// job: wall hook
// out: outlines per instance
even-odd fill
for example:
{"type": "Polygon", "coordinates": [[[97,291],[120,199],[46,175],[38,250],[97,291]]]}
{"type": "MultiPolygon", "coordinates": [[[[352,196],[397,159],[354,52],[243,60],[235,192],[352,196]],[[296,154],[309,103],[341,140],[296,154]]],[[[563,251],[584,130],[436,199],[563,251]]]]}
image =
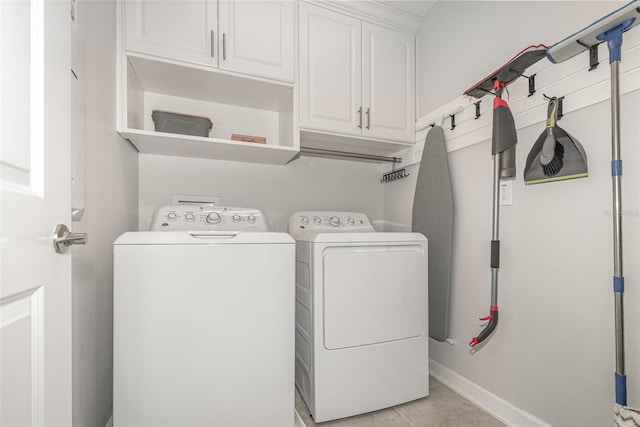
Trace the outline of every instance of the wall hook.
{"type": "Polygon", "coordinates": [[[551,101],[549,100],[555,99],[558,101],[557,108],[557,120],[560,120],[563,116],[563,101],[565,97],[550,97],[545,94],[543,94],[543,96],[546,100],[551,101]]]}
{"type": "Polygon", "coordinates": [[[599,64],[598,51],[598,45],[595,45],[590,48],[589,49],[589,63],[590,69],[589,67],[588,71],[591,71],[597,68],[599,64]]]}
{"type": "Polygon", "coordinates": [[[407,172],[405,168],[403,168],[398,170],[393,170],[390,172],[383,174],[382,178],[380,180],[381,183],[387,183],[395,181],[407,177],[411,174],[407,172]]]}
{"type": "Polygon", "coordinates": [[[529,92],[528,97],[530,97],[535,94],[536,90],[535,85],[535,78],[536,74],[534,74],[532,75],[527,77],[528,81],[528,86],[529,92]]]}
{"type": "Polygon", "coordinates": [[[476,120],[481,116],[480,109],[480,105],[481,101],[478,101],[474,103],[475,107],[475,120],[476,120]]]}

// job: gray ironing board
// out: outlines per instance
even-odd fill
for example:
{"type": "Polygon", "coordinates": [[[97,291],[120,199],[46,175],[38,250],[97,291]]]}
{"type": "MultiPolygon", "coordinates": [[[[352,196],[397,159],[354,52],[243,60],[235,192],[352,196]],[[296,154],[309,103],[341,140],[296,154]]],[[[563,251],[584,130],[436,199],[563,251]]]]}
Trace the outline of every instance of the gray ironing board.
{"type": "Polygon", "coordinates": [[[453,194],[443,128],[434,125],[429,131],[426,138],[418,173],[413,208],[412,231],[424,234],[428,240],[428,264],[429,272],[428,276],[429,318],[429,335],[439,341],[445,341],[449,335],[449,317],[454,209],[453,194]]]}

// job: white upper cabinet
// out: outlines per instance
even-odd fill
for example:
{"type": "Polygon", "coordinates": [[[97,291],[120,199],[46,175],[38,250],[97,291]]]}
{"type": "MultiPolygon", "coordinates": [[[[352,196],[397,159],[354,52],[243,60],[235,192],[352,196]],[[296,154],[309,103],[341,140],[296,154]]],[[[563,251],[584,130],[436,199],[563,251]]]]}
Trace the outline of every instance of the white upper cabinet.
{"type": "Polygon", "coordinates": [[[356,18],[306,3],[300,3],[300,74],[299,79],[300,101],[300,127],[305,130],[333,133],[393,141],[414,142],[415,112],[415,37],[407,33],[368,23],[356,18]]]}
{"type": "Polygon", "coordinates": [[[128,50],[173,59],[182,60],[196,63],[217,66],[217,54],[215,44],[217,29],[217,1],[191,1],[125,0],[125,30],[126,42],[124,47],[128,50]]]}
{"type": "Polygon", "coordinates": [[[361,60],[362,50],[361,20],[301,2],[300,7],[300,78],[299,82],[300,98],[300,126],[304,128],[332,131],[347,134],[361,135],[361,102],[362,88],[361,84],[362,64],[361,60]]]}
{"type": "Polygon", "coordinates": [[[219,1],[219,40],[218,38],[220,68],[287,81],[294,81],[294,38],[295,30],[294,15],[295,1],[219,1]]]}
{"type": "Polygon", "coordinates": [[[118,4],[120,30],[125,32],[118,40],[119,57],[117,131],[142,153],[274,164],[285,164],[299,153],[299,137],[296,88],[294,82],[297,5],[296,1],[160,0],[121,0],[118,4]],[[212,123],[210,129],[199,136],[159,131],[152,114],[157,110],[208,118],[212,123]],[[265,143],[250,142],[257,139],[265,143]]]}
{"type": "Polygon", "coordinates": [[[363,126],[363,135],[386,139],[404,141],[415,141],[415,40],[413,36],[386,28],[363,22],[363,47],[362,102],[364,111],[363,126]]]}
{"type": "Polygon", "coordinates": [[[294,77],[295,2],[288,1],[172,0],[125,0],[125,48],[129,51],[216,67],[226,70],[257,76],[292,82],[294,77]]]}

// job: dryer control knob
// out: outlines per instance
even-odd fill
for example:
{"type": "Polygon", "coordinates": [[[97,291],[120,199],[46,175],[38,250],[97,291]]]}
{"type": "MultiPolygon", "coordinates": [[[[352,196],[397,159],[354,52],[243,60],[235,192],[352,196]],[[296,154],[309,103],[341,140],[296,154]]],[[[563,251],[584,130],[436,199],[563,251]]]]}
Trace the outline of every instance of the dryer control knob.
{"type": "Polygon", "coordinates": [[[216,212],[211,212],[211,213],[207,215],[206,220],[207,223],[212,224],[217,224],[221,223],[222,219],[220,215],[216,212]]]}
{"type": "Polygon", "coordinates": [[[332,216],[329,220],[329,224],[334,227],[337,227],[340,223],[340,218],[336,216],[332,216]]]}
{"type": "Polygon", "coordinates": [[[353,218],[349,217],[347,220],[347,223],[350,225],[354,225],[355,222],[353,218]]]}
{"type": "Polygon", "coordinates": [[[255,215],[250,215],[247,217],[247,221],[250,223],[254,223],[256,220],[256,219],[255,215]]]}
{"type": "Polygon", "coordinates": [[[241,220],[241,216],[237,214],[234,214],[232,218],[233,222],[239,222],[241,220]]]}
{"type": "Polygon", "coordinates": [[[321,223],[322,222],[320,217],[315,216],[313,219],[313,220],[316,225],[320,225],[321,223]]]}
{"type": "Polygon", "coordinates": [[[196,220],[196,219],[195,215],[191,213],[187,213],[185,216],[185,220],[188,222],[192,222],[196,220]]]}
{"type": "Polygon", "coordinates": [[[309,222],[309,218],[307,217],[302,217],[301,219],[301,223],[305,225],[307,225],[309,222]]]}
{"type": "Polygon", "coordinates": [[[167,214],[167,219],[171,221],[175,221],[177,218],[177,214],[174,212],[169,212],[171,213],[167,214]]]}

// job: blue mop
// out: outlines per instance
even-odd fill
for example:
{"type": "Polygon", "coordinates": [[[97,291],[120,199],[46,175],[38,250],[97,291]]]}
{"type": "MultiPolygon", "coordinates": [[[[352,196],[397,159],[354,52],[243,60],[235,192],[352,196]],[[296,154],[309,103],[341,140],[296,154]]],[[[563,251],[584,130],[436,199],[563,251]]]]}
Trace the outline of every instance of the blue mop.
{"type": "Polygon", "coordinates": [[[627,407],[627,389],[625,367],[623,300],[624,292],[622,230],[622,210],[621,191],[622,161],[620,157],[620,115],[619,68],[621,60],[621,48],[623,40],[623,33],[636,25],[640,24],[640,0],[634,0],[597,21],[589,26],[556,44],[547,51],[547,58],[554,63],[564,61],[603,42],[607,42],[611,74],[612,153],[611,167],[613,184],[614,268],[613,284],[615,299],[615,334],[616,356],[615,390],[616,394],[615,417],[615,424],[621,426],[640,426],[640,411],[627,407]]]}

